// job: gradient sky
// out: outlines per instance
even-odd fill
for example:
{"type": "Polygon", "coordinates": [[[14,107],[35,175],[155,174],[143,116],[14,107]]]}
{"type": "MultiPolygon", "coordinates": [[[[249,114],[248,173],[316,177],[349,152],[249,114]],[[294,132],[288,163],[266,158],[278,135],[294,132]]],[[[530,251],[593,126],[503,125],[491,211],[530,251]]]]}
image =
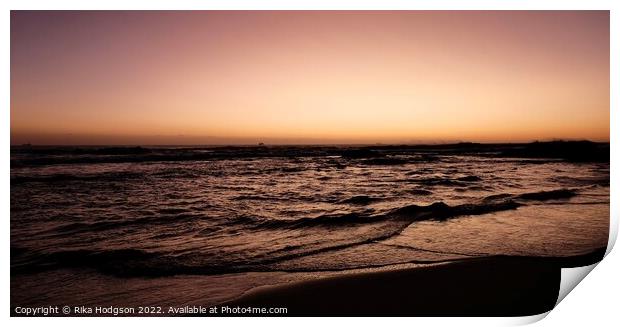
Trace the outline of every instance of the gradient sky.
{"type": "Polygon", "coordinates": [[[457,141],[510,142],[555,139],[609,140],[609,15],[607,11],[542,12],[504,11],[290,12],[283,11],[107,12],[11,12],[11,144],[174,144],[273,143],[417,143],[457,141]]]}

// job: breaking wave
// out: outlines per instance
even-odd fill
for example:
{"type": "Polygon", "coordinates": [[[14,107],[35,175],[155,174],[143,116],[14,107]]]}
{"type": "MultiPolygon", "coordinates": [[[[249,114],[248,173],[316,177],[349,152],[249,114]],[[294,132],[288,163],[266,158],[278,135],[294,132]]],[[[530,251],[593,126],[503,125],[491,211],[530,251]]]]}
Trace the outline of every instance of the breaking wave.
{"type": "MultiPolygon", "coordinates": [[[[257,232],[271,231],[279,235],[295,235],[296,231],[303,230],[304,234],[328,233],[334,229],[351,231],[352,236],[320,242],[291,244],[277,249],[265,249],[251,253],[230,253],[226,256],[219,253],[149,251],[138,249],[93,249],[61,250],[44,252],[21,248],[11,248],[11,273],[28,273],[51,269],[78,267],[91,268],[107,274],[129,277],[134,276],[165,276],[181,274],[216,274],[251,271],[271,271],[280,268],[285,261],[331,251],[340,250],[387,239],[399,234],[412,223],[429,220],[443,221],[469,215],[480,215],[507,210],[512,210],[525,205],[530,201],[543,201],[569,198],[577,194],[577,190],[567,189],[559,189],[513,195],[509,194],[498,194],[484,198],[477,202],[455,205],[449,205],[443,202],[436,202],[429,205],[418,205],[414,204],[395,208],[383,214],[366,214],[354,213],[321,215],[316,217],[295,219],[290,220],[258,218],[243,216],[230,219],[222,224],[221,228],[233,225],[241,225],[257,232]],[[373,228],[369,231],[353,233],[365,225],[373,228]]],[[[74,223],[56,227],[51,232],[61,233],[98,232],[132,226],[147,229],[154,224],[168,224],[172,222],[187,222],[207,218],[198,214],[181,213],[124,221],[104,221],[92,223],[74,223]]],[[[303,269],[310,271],[323,268],[310,266],[303,269]]],[[[358,198],[364,202],[367,198],[358,198]]]]}

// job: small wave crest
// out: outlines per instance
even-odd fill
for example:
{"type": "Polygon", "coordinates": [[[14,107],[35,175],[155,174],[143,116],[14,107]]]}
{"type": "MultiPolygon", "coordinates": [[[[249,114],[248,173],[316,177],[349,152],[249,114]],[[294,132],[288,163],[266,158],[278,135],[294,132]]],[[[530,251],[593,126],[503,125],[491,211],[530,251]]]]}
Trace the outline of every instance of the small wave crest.
{"type": "MultiPolygon", "coordinates": [[[[399,219],[413,222],[424,220],[444,220],[466,215],[480,215],[499,211],[515,209],[524,205],[528,201],[541,201],[565,199],[578,195],[576,189],[558,189],[554,190],[517,194],[499,194],[486,197],[478,202],[455,205],[449,205],[443,202],[436,202],[429,205],[420,205],[414,204],[396,208],[385,214],[373,215],[365,215],[353,213],[334,215],[323,215],[313,218],[302,218],[294,220],[275,220],[261,221],[258,226],[268,228],[279,228],[284,227],[293,228],[323,226],[332,226],[371,223],[392,219],[399,219]]],[[[362,196],[357,196],[346,200],[355,204],[362,203],[373,198],[362,196]]]]}

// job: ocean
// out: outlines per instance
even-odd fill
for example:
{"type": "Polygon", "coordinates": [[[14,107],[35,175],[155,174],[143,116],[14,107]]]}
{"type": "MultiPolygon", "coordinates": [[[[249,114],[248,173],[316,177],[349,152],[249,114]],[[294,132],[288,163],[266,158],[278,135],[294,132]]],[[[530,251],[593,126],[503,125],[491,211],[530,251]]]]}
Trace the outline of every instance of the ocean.
{"type": "Polygon", "coordinates": [[[10,219],[11,223],[11,305],[213,305],[231,300],[254,288],[345,273],[408,266],[422,266],[498,255],[515,256],[558,257],[586,254],[607,245],[609,225],[609,160],[576,160],[570,156],[533,152],[526,146],[461,144],[452,146],[254,146],[201,147],[11,147],[10,219]]]}

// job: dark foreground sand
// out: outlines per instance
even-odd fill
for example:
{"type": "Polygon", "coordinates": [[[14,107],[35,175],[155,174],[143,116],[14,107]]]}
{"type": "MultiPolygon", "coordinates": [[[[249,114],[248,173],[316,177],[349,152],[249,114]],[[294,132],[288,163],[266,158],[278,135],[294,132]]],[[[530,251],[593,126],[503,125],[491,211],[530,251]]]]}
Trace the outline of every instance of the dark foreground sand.
{"type": "Polygon", "coordinates": [[[589,265],[601,260],[605,252],[603,248],[586,255],[564,258],[509,257],[503,256],[475,259],[428,267],[352,274],[325,278],[253,290],[236,300],[223,304],[232,307],[287,307],[289,316],[519,316],[539,314],[551,310],[557,301],[559,289],[561,268],[589,265]]]}

